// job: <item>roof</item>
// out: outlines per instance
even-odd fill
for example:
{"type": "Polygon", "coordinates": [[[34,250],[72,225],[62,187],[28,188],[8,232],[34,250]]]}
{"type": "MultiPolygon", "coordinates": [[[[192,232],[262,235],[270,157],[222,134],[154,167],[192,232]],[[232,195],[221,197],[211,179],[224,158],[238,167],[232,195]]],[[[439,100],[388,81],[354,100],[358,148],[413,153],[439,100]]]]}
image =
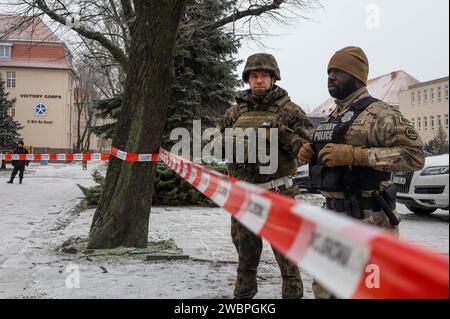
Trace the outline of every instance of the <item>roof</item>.
{"type": "Polygon", "coordinates": [[[42,21],[40,17],[34,16],[22,16],[0,15],[0,40],[17,41],[55,42],[62,43],[64,42],[42,21]]]}
{"type": "Polygon", "coordinates": [[[71,56],[65,45],[39,17],[13,16],[0,15],[0,42],[12,44],[11,59],[0,59],[0,67],[18,67],[35,68],[58,69],[72,69],[70,60],[71,56]]]}
{"type": "Polygon", "coordinates": [[[37,44],[21,44],[14,44],[12,48],[12,53],[11,60],[0,59],[0,67],[21,67],[38,68],[61,69],[71,69],[71,67],[65,46],[62,44],[55,45],[37,44]]]}
{"type": "MultiPolygon", "coordinates": [[[[400,92],[406,90],[411,86],[420,83],[418,80],[402,70],[398,70],[370,80],[368,81],[367,86],[369,93],[374,97],[392,105],[396,106],[400,104],[400,92]]],[[[335,99],[330,98],[308,114],[311,116],[327,116],[335,109],[335,99]]]]}
{"type": "Polygon", "coordinates": [[[413,89],[415,88],[424,86],[441,82],[448,81],[449,79],[448,75],[447,77],[445,77],[428,81],[424,82],[423,82],[416,84],[410,86],[409,89],[413,89]]]}

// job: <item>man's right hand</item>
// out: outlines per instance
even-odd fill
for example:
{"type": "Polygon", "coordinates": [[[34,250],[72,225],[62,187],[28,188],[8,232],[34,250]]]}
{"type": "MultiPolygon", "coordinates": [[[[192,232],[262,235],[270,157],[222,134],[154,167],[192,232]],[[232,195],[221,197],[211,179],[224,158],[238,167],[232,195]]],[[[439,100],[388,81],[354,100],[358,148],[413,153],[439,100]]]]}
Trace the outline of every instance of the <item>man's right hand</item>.
{"type": "Polygon", "coordinates": [[[303,145],[298,154],[298,158],[301,165],[304,165],[309,164],[314,154],[314,151],[311,143],[310,143],[303,145]]]}

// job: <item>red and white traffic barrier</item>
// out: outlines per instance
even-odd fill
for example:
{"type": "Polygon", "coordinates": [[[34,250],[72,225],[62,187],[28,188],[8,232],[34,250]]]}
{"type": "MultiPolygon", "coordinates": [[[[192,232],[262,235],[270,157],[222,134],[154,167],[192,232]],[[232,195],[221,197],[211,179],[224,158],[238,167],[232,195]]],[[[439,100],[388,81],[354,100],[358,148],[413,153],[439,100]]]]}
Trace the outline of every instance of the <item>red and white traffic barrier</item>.
{"type": "Polygon", "coordinates": [[[338,297],[345,298],[449,298],[449,256],[443,256],[430,250],[401,241],[386,231],[282,195],[259,188],[255,186],[209,170],[161,149],[160,155],[161,160],[210,199],[226,210],[254,233],[270,242],[277,250],[312,274],[317,280],[338,297]]]}

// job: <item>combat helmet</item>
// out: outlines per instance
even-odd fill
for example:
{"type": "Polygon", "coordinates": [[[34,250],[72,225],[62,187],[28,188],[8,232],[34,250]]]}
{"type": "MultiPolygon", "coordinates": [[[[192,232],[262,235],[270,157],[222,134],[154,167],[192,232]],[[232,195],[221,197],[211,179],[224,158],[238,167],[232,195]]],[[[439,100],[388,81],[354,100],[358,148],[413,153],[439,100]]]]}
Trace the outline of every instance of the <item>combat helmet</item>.
{"type": "Polygon", "coordinates": [[[249,74],[252,71],[262,70],[269,71],[276,80],[281,80],[280,71],[276,60],[274,56],[270,54],[262,53],[258,53],[248,57],[242,76],[244,82],[248,82],[249,74]]]}

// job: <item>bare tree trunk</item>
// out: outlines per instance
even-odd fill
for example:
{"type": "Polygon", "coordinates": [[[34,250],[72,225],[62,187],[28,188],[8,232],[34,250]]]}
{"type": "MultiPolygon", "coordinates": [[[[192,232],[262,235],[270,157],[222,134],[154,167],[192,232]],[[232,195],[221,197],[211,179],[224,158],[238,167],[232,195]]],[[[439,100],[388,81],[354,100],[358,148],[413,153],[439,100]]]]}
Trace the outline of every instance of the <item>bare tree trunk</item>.
{"type": "MultiPolygon", "coordinates": [[[[128,67],[121,115],[116,126],[114,136],[114,146],[127,152],[142,153],[158,153],[166,118],[167,106],[174,77],[173,64],[173,57],[179,21],[184,11],[186,0],[167,0],[161,1],[135,0],[136,19],[130,27],[131,31],[130,62],[128,67]]],[[[152,201],[153,185],[156,163],[128,163],[112,157],[109,163],[103,196],[96,211],[91,227],[88,248],[112,248],[120,246],[131,247],[147,247],[149,219],[152,201]]]]}
{"type": "MultiPolygon", "coordinates": [[[[80,133],[81,127],[81,113],[83,105],[77,104],[77,135],[76,150],[75,150],[77,153],[81,151],[81,143],[82,145],[81,138],[81,131],[80,133]]],[[[85,103],[83,102],[85,101],[81,102],[79,103],[85,103]]]]}

